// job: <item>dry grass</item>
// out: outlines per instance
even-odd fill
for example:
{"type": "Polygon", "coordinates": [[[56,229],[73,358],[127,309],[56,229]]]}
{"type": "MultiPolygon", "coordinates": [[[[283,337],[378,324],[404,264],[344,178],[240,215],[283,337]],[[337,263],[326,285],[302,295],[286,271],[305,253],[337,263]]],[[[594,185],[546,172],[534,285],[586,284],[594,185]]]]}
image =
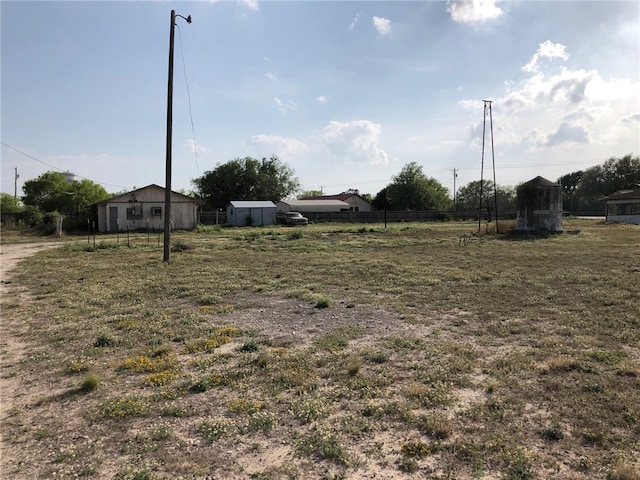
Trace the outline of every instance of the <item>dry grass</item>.
{"type": "Polygon", "coordinates": [[[282,228],[213,229],[196,233],[176,233],[173,239],[193,248],[173,253],[170,265],[164,265],[158,244],[142,234],[118,245],[114,236],[99,238],[96,249],[81,239],[57,250],[40,253],[23,263],[12,284],[29,294],[20,301],[4,300],[3,332],[20,353],[3,352],[2,377],[11,387],[12,406],[3,419],[3,477],[8,478],[43,478],[81,476],[88,478],[371,478],[409,478],[411,473],[431,478],[580,479],[638,479],[640,440],[640,227],[571,220],[564,225],[579,234],[543,237],[485,234],[459,242],[474,226],[460,223],[380,226],[320,225],[294,231],[282,228]],[[98,380],[91,389],[78,393],[88,371],[98,380]]]}

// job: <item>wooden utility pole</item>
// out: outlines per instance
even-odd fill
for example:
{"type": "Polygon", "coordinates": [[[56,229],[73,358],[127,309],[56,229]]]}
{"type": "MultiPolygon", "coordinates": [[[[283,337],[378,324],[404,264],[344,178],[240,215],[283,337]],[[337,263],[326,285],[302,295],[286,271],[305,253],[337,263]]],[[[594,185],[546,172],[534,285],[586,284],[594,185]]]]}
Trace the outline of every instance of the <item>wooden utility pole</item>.
{"type": "Polygon", "coordinates": [[[456,182],[458,174],[457,173],[457,169],[454,167],[453,171],[452,169],[453,175],[453,184],[454,204],[454,210],[458,209],[457,208],[457,197],[456,182]]]}
{"type": "Polygon", "coordinates": [[[18,199],[17,198],[17,183],[19,176],[17,169],[17,167],[15,167],[14,187],[14,198],[18,199]]]}
{"type": "Polygon", "coordinates": [[[163,258],[164,262],[168,263],[170,259],[171,205],[171,185],[172,163],[172,111],[173,89],[173,68],[174,46],[175,26],[176,16],[183,18],[190,24],[191,22],[191,15],[185,18],[181,15],[176,15],[175,10],[171,10],[170,38],[169,53],[168,78],[167,101],[167,118],[166,141],[166,170],[165,193],[164,224],[164,254],[163,258]]]}

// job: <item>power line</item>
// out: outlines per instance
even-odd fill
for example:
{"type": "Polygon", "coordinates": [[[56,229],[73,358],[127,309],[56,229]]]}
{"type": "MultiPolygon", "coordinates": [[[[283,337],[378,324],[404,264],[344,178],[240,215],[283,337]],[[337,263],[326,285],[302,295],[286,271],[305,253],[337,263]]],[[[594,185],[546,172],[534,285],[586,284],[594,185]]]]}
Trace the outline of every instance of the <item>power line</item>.
{"type": "MultiPolygon", "coordinates": [[[[17,148],[4,142],[5,141],[0,141],[1,144],[10,149],[37,162],[41,163],[58,171],[62,173],[69,171],[43,161],[17,148]]],[[[75,175],[80,178],[93,181],[102,185],[124,189],[128,188],[121,185],[115,185],[104,182],[100,182],[80,175],[75,175]]]]}
{"type": "Polygon", "coordinates": [[[183,69],[186,87],[191,125],[192,130],[193,142],[193,147],[196,165],[197,173],[199,177],[199,168],[197,148],[194,125],[189,87],[185,62],[180,28],[178,28],[179,39],[183,69]]]}

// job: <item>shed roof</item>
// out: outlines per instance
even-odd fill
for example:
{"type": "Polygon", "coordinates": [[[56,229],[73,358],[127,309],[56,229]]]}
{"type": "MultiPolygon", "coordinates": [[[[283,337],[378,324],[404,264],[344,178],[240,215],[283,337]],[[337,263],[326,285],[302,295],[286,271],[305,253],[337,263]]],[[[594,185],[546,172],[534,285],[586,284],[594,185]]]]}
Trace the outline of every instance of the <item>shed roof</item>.
{"type": "Polygon", "coordinates": [[[230,205],[235,208],[274,208],[276,207],[274,203],[270,201],[230,201],[230,205]]]}
{"type": "Polygon", "coordinates": [[[640,200],[640,189],[631,189],[627,190],[620,190],[606,197],[605,196],[605,200],[640,200]]]}
{"type": "Polygon", "coordinates": [[[534,186],[553,187],[561,187],[561,185],[557,183],[551,181],[541,176],[537,176],[531,180],[522,184],[519,188],[526,187],[534,186]]]}

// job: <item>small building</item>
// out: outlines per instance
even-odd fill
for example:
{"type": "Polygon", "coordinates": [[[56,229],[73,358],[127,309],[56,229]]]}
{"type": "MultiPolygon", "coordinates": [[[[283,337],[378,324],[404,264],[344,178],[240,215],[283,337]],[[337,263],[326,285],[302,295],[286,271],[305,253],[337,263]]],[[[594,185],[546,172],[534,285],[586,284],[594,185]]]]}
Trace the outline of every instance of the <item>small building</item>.
{"type": "MultiPolygon", "coordinates": [[[[149,229],[162,230],[164,226],[165,188],[152,184],[126,193],[114,196],[97,204],[98,231],[104,233],[113,233],[119,231],[149,229]]],[[[188,196],[172,191],[171,196],[171,221],[172,229],[185,230],[193,230],[198,224],[198,201],[188,196]]]]}
{"type": "Polygon", "coordinates": [[[562,220],[563,216],[562,193],[562,185],[550,181],[540,176],[535,178],[521,185],[517,189],[517,212],[516,231],[525,232],[563,232],[562,220]]]}
{"type": "Polygon", "coordinates": [[[349,191],[334,195],[313,196],[303,197],[299,200],[338,200],[347,203],[349,206],[349,211],[354,212],[370,212],[372,209],[372,205],[355,191],[349,191]]]}
{"type": "Polygon", "coordinates": [[[629,190],[620,190],[606,197],[605,196],[606,208],[606,220],[614,222],[623,222],[636,224],[640,224],[640,189],[631,189],[629,190]]]}
{"type": "Polygon", "coordinates": [[[259,226],[272,225],[276,223],[276,205],[270,201],[231,201],[228,205],[226,210],[227,216],[227,224],[234,226],[259,226]]]}
{"type": "Polygon", "coordinates": [[[282,213],[290,211],[297,211],[303,213],[320,213],[349,211],[350,205],[344,201],[336,200],[284,200],[277,202],[277,212],[282,213]]]}

